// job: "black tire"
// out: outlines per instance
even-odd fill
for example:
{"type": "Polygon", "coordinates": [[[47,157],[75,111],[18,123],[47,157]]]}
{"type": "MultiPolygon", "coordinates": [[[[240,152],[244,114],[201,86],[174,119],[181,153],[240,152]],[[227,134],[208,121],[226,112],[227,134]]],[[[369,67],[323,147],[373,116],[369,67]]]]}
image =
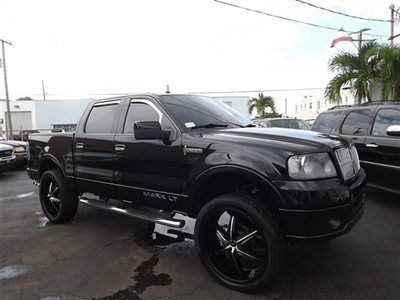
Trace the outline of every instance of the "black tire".
{"type": "Polygon", "coordinates": [[[195,228],[195,242],[196,250],[204,267],[212,277],[226,287],[243,292],[253,292],[263,289],[273,278],[281,267],[285,255],[286,243],[280,228],[268,210],[254,198],[248,195],[240,193],[235,193],[218,197],[208,203],[202,208],[197,217],[195,228]],[[221,224],[223,219],[229,218],[228,226],[221,224]],[[250,238],[244,240],[245,236],[250,238]]]}
{"type": "Polygon", "coordinates": [[[43,212],[51,223],[62,223],[68,221],[74,217],[77,211],[79,202],[78,198],[78,194],[67,186],[65,179],[61,171],[55,169],[44,172],[41,178],[39,192],[39,196],[43,212]]]}

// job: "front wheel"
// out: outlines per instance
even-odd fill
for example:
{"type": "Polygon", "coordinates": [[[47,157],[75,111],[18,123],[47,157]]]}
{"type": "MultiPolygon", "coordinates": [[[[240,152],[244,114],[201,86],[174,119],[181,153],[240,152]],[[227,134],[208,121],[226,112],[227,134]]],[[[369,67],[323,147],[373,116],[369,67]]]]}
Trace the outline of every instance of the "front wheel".
{"type": "Polygon", "coordinates": [[[53,169],[55,170],[49,170],[43,173],[40,183],[39,194],[41,205],[44,213],[51,223],[63,223],[73,218],[77,211],[79,201],[77,193],[68,187],[61,171],[53,169]]]}
{"type": "Polygon", "coordinates": [[[218,197],[205,205],[198,215],[195,228],[195,237],[196,249],[204,267],[217,281],[229,288],[244,292],[260,290],[268,284],[281,266],[285,252],[285,243],[279,227],[267,209],[257,202],[257,200],[245,194],[236,193],[218,197]]]}

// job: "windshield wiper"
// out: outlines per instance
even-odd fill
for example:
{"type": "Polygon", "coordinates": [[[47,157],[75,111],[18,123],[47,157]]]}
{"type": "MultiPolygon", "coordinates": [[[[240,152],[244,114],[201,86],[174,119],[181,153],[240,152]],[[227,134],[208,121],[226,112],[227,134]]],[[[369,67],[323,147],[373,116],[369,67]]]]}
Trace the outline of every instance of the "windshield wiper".
{"type": "Polygon", "coordinates": [[[250,124],[245,125],[245,127],[256,127],[256,125],[252,123],[248,123],[250,124]]]}
{"type": "Polygon", "coordinates": [[[199,125],[191,127],[190,129],[205,128],[209,128],[224,127],[228,127],[228,124],[226,123],[206,123],[208,124],[199,125]]]}

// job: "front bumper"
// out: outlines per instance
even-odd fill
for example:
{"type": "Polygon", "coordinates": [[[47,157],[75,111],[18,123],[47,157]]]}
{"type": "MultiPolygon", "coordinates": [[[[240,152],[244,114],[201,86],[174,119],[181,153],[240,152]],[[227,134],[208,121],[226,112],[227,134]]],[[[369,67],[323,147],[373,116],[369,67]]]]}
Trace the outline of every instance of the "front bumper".
{"type": "Polygon", "coordinates": [[[360,170],[356,177],[349,183],[344,183],[337,179],[331,179],[316,181],[310,181],[292,182],[288,185],[282,184],[280,187],[289,207],[279,208],[279,215],[287,237],[291,239],[302,240],[316,240],[333,238],[343,234],[351,230],[362,216],[365,205],[365,195],[366,177],[364,171],[360,170]],[[319,207],[315,207],[316,202],[319,207]]]}
{"type": "Polygon", "coordinates": [[[11,156],[13,157],[8,157],[0,158],[0,170],[6,170],[13,166],[16,160],[15,156],[11,156]]]}

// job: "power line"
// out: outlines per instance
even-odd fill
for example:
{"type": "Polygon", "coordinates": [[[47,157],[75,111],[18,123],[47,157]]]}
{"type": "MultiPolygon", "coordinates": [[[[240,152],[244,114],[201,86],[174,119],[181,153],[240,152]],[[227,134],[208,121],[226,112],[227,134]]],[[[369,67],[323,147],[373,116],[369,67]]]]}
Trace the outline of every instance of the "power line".
{"type": "MultiPolygon", "coordinates": [[[[222,1],[218,0],[214,0],[215,2],[229,6],[252,12],[280,19],[297,23],[311,26],[324,29],[335,31],[341,31],[347,33],[351,33],[352,31],[345,30],[342,28],[338,28],[327,26],[317,24],[298,20],[286,17],[276,15],[262,11],[255,9],[245,7],[235,4],[222,1]]],[[[375,34],[364,34],[366,35],[380,37],[388,37],[390,36],[375,34]]]]}
{"type": "Polygon", "coordinates": [[[387,22],[391,22],[391,20],[386,20],[374,18],[368,18],[352,15],[337,11],[326,8],[310,3],[306,1],[300,0],[296,0],[294,1],[313,7],[322,10],[341,15],[352,18],[364,20],[368,21],[387,22]]]}

